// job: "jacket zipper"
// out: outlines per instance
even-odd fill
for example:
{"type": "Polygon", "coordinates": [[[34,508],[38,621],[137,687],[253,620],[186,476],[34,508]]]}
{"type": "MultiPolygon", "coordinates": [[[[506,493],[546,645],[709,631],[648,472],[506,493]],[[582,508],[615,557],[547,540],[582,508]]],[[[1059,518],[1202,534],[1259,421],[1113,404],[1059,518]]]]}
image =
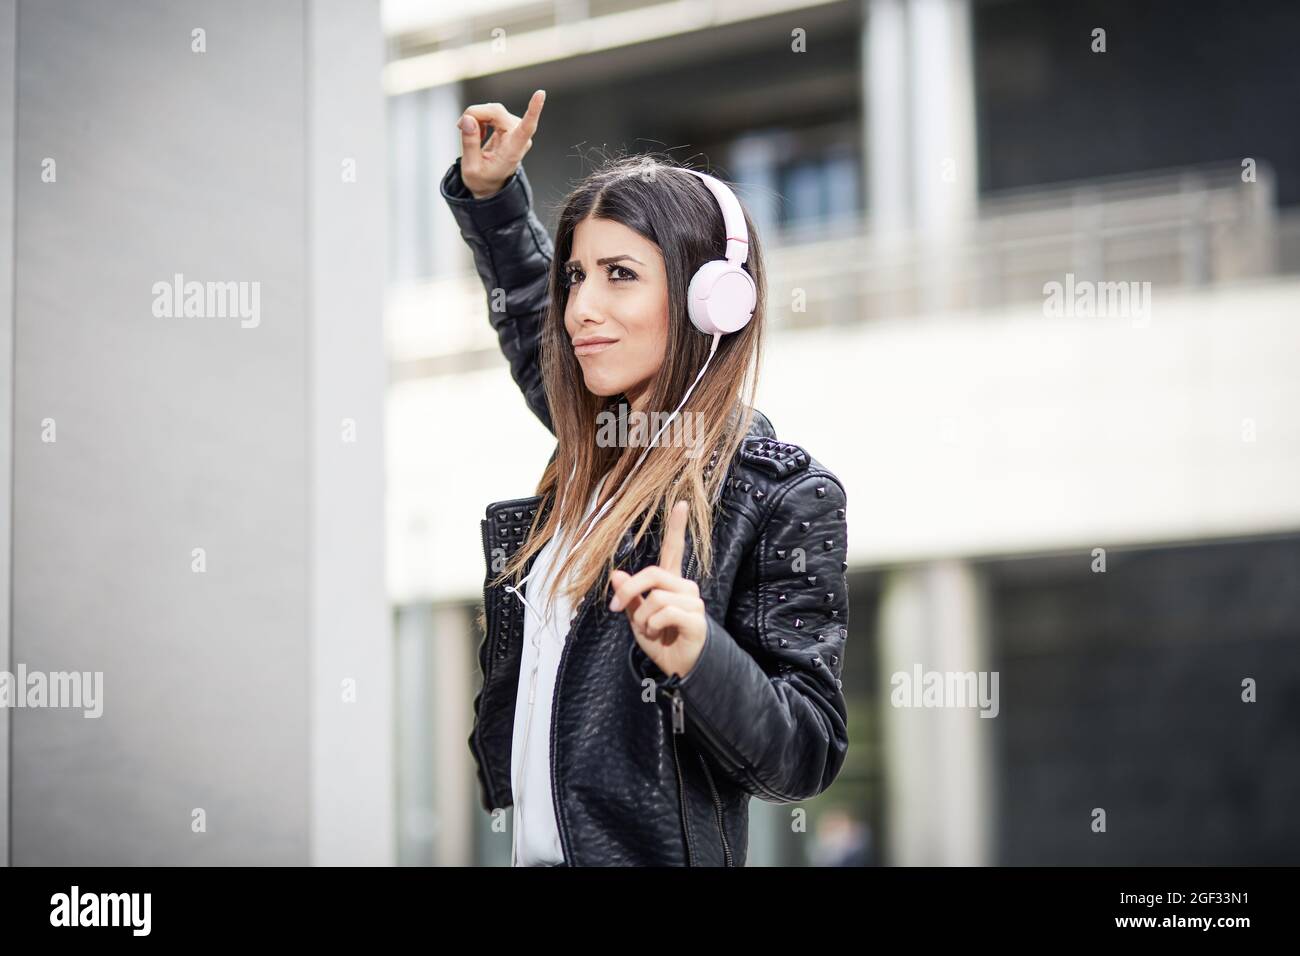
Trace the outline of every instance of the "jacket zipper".
{"type": "Polygon", "coordinates": [[[694,541],[690,540],[687,544],[690,553],[683,572],[683,577],[690,579],[694,573],[697,565],[697,553],[694,545],[694,541]]]}
{"type": "MultiPolygon", "coordinates": [[[[688,865],[692,865],[689,830],[685,806],[684,790],[680,769],[677,763],[677,750],[676,739],[678,735],[684,733],[684,702],[679,693],[672,693],[673,732],[672,737],[675,766],[678,772],[679,789],[682,794],[682,803],[683,825],[687,835],[688,865]]],[[[699,755],[712,796],[714,812],[717,819],[726,866],[734,866],[734,861],[725,832],[724,819],[720,798],[704,755],[699,755]]],[[[682,576],[690,580],[698,567],[697,553],[692,543],[691,551],[682,576]]]]}
{"type": "MultiPolygon", "coordinates": [[[[483,667],[484,685],[490,680],[497,652],[497,648],[492,639],[495,632],[494,626],[499,620],[491,599],[491,590],[485,582],[483,590],[485,615],[485,650],[483,667]]],[[[487,573],[486,580],[491,580],[495,575],[492,566],[491,546],[489,539],[489,519],[480,519],[480,525],[482,542],[487,573]]],[[[516,861],[517,834],[512,834],[512,867],[516,861]]],[[[501,802],[497,793],[493,791],[489,796],[494,806],[499,806],[501,802]]],[[[535,555],[524,568],[524,574],[528,573],[535,561],[535,555]]],[[[481,739],[477,739],[477,735],[481,733],[481,722],[476,733],[476,742],[482,754],[481,739]]],[[[489,506],[489,511],[497,510],[498,502],[489,506]]],[[[517,796],[512,793],[512,803],[518,805],[517,796]]],[[[525,757],[527,752],[527,733],[525,739],[525,757]]],[[[532,678],[535,687],[536,669],[532,678]]],[[[527,720],[531,721],[531,706],[527,720]]],[[[541,508],[544,502],[538,502],[537,507],[541,508]]],[[[530,688],[530,698],[533,696],[530,688]]]]}
{"type": "Polygon", "coordinates": [[[680,766],[677,744],[678,733],[675,727],[671,736],[674,767],[678,781],[679,803],[680,815],[686,848],[687,867],[695,866],[694,855],[686,801],[684,782],[680,766]]]}
{"type": "Polygon", "coordinates": [[[558,713],[558,705],[566,660],[581,626],[593,606],[599,603],[591,601],[588,594],[581,601],[569,628],[557,667],[552,703],[549,733],[549,758],[554,812],[561,841],[561,847],[566,866],[574,866],[570,836],[562,811],[555,757],[557,733],[556,728],[558,713]]]}
{"type": "MultiPolygon", "coordinates": [[[[677,772],[682,820],[687,848],[687,866],[695,866],[684,785],[678,757],[677,740],[678,735],[684,732],[684,722],[683,703],[679,695],[674,694],[672,713],[672,742],[675,768],[677,772]]],[[[696,552],[692,546],[683,573],[684,578],[690,579],[696,563],[696,552]]]]}
{"type": "MultiPolygon", "coordinates": [[[[491,644],[493,631],[492,626],[492,611],[490,590],[485,582],[483,589],[485,616],[485,631],[484,640],[487,644],[484,665],[484,678],[486,682],[489,667],[495,651],[491,644]]],[[[492,576],[491,566],[492,568],[490,549],[488,537],[488,521],[484,518],[481,522],[481,535],[486,566],[488,570],[488,579],[492,576]]]]}
{"type": "MultiPolygon", "coordinates": [[[[705,739],[709,741],[721,756],[722,760],[729,768],[745,777],[759,790],[783,802],[791,802],[785,797],[776,793],[755,779],[747,767],[734,756],[731,747],[722,741],[709,727],[706,723],[696,716],[695,721],[705,739]]],[[[672,699],[673,722],[674,734],[684,733],[685,703],[675,688],[681,680],[674,675],[664,684],[664,689],[672,699]]],[[[696,551],[692,541],[687,543],[691,553],[682,576],[690,578],[698,564],[696,551]]]]}
{"type": "MultiPolygon", "coordinates": [[[[679,803],[679,814],[685,846],[687,866],[692,867],[696,865],[686,800],[686,794],[677,745],[677,737],[681,723],[680,718],[674,711],[673,730],[671,737],[671,744],[675,775],[677,779],[679,803]]],[[[615,558],[623,558],[631,547],[631,532],[626,532],[615,558]]],[[[693,552],[687,563],[684,576],[689,576],[694,558],[693,552]]]]}
{"type": "MultiPolygon", "coordinates": [[[[573,859],[569,832],[561,810],[560,793],[555,760],[556,726],[558,715],[558,704],[565,666],[569,652],[574,642],[570,639],[577,633],[595,602],[590,601],[589,595],[584,597],[571,624],[557,667],[551,711],[551,724],[549,732],[549,755],[554,811],[566,865],[573,866],[573,859]]],[[[678,783],[682,817],[687,849],[687,866],[694,866],[690,830],[686,812],[685,791],[676,745],[676,734],[681,733],[684,726],[681,714],[683,704],[679,695],[674,695],[676,712],[674,718],[673,746],[674,762],[678,783]]],[[[693,549],[686,567],[686,577],[692,572],[697,560],[693,549]]]]}
{"type": "MultiPolygon", "coordinates": [[[[793,802],[789,798],[777,793],[756,779],[750,770],[734,756],[731,746],[722,740],[698,714],[693,719],[702,736],[711,747],[720,761],[726,765],[729,770],[749,781],[755,788],[782,803],[793,802]]],[[[681,679],[674,673],[663,686],[663,692],[669,695],[672,703],[674,733],[684,733],[685,711],[685,702],[676,688],[681,679]]]]}
{"type": "MultiPolygon", "coordinates": [[[[494,625],[497,616],[492,605],[490,590],[485,583],[483,591],[484,595],[485,623],[483,667],[483,684],[486,691],[493,668],[493,663],[496,653],[496,648],[493,643],[494,625]]],[[[488,536],[488,521],[484,518],[481,522],[481,534],[489,579],[491,575],[491,560],[488,536]]],[[[489,800],[494,807],[501,806],[500,796],[496,791],[490,774],[485,774],[489,790],[489,800]]],[[[484,752],[481,739],[482,721],[476,721],[475,744],[481,759],[484,752]]]]}
{"type": "Polygon", "coordinates": [[[717,790],[705,754],[698,754],[709,785],[723,849],[726,866],[735,866],[726,835],[723,810],[719,794],[717,790]]]}

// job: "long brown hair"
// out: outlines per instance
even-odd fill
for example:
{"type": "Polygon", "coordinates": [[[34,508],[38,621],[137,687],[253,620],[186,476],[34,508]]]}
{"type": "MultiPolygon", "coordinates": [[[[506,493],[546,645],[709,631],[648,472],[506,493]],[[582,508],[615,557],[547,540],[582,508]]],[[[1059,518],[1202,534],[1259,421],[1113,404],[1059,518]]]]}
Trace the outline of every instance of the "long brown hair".
{"type": "Polygon", "coordinates": [[[567,551],[551,581],[560,582],[574,574],[565,591],[573,606],[614,567],[614,558],[626,530],[641,517],[633,542],[639,543],[656,516],[662,523],[679,497],[690,501],[688,528],[703,579],[712,568],[712,511],[730,462],[748,431],[761,358],[766,296],[765,276],[759,237],[746,210],[750,254],[744,266],[754,279],[758,295],[753,318],[742,330],[722,336],[708,368],[677,415],[699,423],[690,447],[669,441],[679,421],[674,419],[577,551],[571,545],[587,527],[580,525],[597,484],[605,477],[596,511],[618,490],[660,425],[679,403],[707,359],[714,338],[693,326],[686,311],[689,279],[704,262],[724,257],[726,242],[722,215],[716,199],[699,179],[653,153],[608,159],[563,199],[549,278],[549,303],[540,337],[542,379],[559,445],[534,491],[556,507],[538,509],[527,539],[491,584],[519,578],[526,563],[563,527],[567,551]],[[588,216],[621,223],[657,245],[665,261],[668,290],[668,340],[663,362],[640,411],[656,424],[641,441],[617,448],[596,440],[601,423],[630,412],[625,395],[602,397],[588,391],[564,323],[568,292],[563,280],[577,224],[588,216]]]}

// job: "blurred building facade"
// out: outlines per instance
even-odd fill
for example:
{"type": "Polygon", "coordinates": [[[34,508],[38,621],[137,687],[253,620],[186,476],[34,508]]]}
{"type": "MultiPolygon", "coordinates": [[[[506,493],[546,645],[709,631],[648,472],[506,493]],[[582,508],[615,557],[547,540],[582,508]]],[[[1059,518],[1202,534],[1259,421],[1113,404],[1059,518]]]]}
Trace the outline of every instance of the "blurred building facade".
{"type": "Polygon", "coordinates": [[[1289,809],[1300,795],[1300,431],[1300,128],[1292,121],[1300,87],[1288,45],[1300,21],[1289,3],[1053,3],[1048,0],[862,0],[851,2],[488,3],[447,12],[432,4],[390,1],[384,7],[389,44],[388,571],[396,632],[399,861],[406,863],[508,863],[509,843],[478,806],[467,740],[476,675],[474,609],[483,597],[477,523],[488,501],[532,494],[552,440],[525,408],[496,349],[481,284],[436,187],[460,149],[455,122],[468,103],[499,101],[518,115],[535,88],[549,91],[539,134],[526,162],[540,217],[552,229],[559,198],[608,151],[662,150],[731,179],[759,225],[768,255],[771,334],[757,402],[785,440],[801,444],[841,476],[848,488],[852,606],[845,686],[851,706],[851,757],[836,785],[807,805],[807,833],[792,824],[791,807],[751,802],[751,864],[1167,864],[1296,862],[1300,829],[1289,809]],[[896,707],[895,680],[918,671],[997,673],[998,711],[991,720],[969,707],[896,707]]]}

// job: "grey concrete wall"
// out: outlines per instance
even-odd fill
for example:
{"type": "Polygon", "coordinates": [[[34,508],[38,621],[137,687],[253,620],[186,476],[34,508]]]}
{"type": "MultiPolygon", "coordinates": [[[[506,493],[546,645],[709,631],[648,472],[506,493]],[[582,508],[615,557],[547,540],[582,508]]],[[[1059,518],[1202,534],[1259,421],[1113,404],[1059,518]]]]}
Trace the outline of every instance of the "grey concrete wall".
{"type": "MultiPolygon", "coordinates": [[[[0,669],[11,670],[10,620],[11,616],[11,552],[12,522],[11,509],[12,443],[13,291],[14,104],[14,57],[16,0],[0,0],[0,669]]],[[[9,754],[10,724],[8,708],[0,707],[0,865],[7,865],[9,858],[9,754]]]]}
{"type": "Polygon", "coordinates": [[[382,109],[377,4],[44,0],[18,3],[14,255],[12,665],[38,671],[103,672],[103,716],[92,720],[70,707],[12,710],[11,861],[15,864],[290,864],[391,860],[390,651],[382,585],[382,109]],[[157,288],[180,273],[186,282],[238,283],[258,307],[242,314],[160,315],[157,288]],[[357,157],[361,179],[343,180],[340,154],[357,157]],[[357,422],[355,442],[342,437],[342,418],[357,422]],[[206,52],[191,49],[203,29],[206,52]]]}

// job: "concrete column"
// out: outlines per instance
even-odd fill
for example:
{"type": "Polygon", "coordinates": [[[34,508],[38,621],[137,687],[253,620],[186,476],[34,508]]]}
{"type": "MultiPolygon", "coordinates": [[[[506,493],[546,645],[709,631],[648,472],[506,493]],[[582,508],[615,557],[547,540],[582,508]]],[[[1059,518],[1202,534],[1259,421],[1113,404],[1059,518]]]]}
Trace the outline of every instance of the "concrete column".
{"type": "Polygon", "coordinates": [[[474,675],[477,670],[476,649],[481,638],[472,622],[472,617],[462,605],[439,605],[433,609],[429,646],[434,664],[434,675],[442,674],[442,679],[429,687],[433,725],[438,732],[432,766],[433,803],[437,824],[434,836],[434,864],[441,866],[464,866],[473,864],[473,837],[475,818],[482,813],[478,805],[476,771],[467,742],[472,728],[474,675]],[[448,680],[447,675],[455,675],[456,680],[448,680]]]}
{"type": "Polygon", "coordinates": [[[422,217],[432,231],[432,263],[435,273],[440,267],[445,273],[474,268],[472,255],[445,203],[439,193],[439,185],[447,165],[460,154],[460,134],[455,124],[465,107],[472,104],[465,98],[463,84],[453,83],[424,90],[426,124],[423,142],[427,162],[421,164],[422,190],[427,189],[427,206],[422,217]]]}
{"type": "Polygon", "coordinates": [[[912,190],[914,226],[924,233],[948,235],[960,229],[976,212],[977,180],[973,59],[969,0],[912,0],[908,10],[908,55],[909,93],[908,114],[911,121],[910,160],[914,175],[912,190]]]}
{"type": "Polygon", "coordinates": [[[890,571],[881,604],[880,642],[887,792],[886,861],[895,865],[975,866],[992,864],[992,743],[995,718],[981,717],[978,708],[896,706],[900,686],[910,687],[918,665],[921,672],[976,672],[989,670],[984,603],[976,572],[968,562],[942,561],[890,571]]]}
{"type": "Polygon", "coordinates": [[[390,234],[394,255],[389,278],[399,284],[419,281],[472,268],[472,257],[438,189],[447,165],[460,153],[460,135],[454,124],[468,104],[459,82],[394,96],[388,102],[388,123],[391,139],[389,161],[394,195],[401,195],[405,201],[391,207],[390,234]]]}
{"type": "Polygon", "coordinates": [[[16,107],[16,164],[0,181],[14,184],[13,255],[0,258],[0,273],[13,272],[13,528],[11,670],[102,674],[102,716],[88,720],[78,708],[11,710],[10,859],[20,865],[388,863],[392,860],[391,644],[383,582],[383,100],[378,83],[383,54],[377,7],[336,0],[303,3],[23,0],[0,7],[0,46],[14,40],[15,96],[0,96],[0,148],[16,107]],[[187,309],[164,294],[179,276],[202,292],[187,309]]]}
{"type": "Polygon", "coordinates": [[[867,0],[862,43],[863,83],[863,101],[866,106],[866,121],[863,126],[865,140],[863,154],[866,159],[868,191],[867,215],[873,236],[896,238],[910,228],[912,217],[910,197],[913,172],[910,163],[911,141],[908,103],[909,75],[907,69],[909,50],[905,0],[867,0]]]}
{"type": "Polygon", "coordinates": [[[433,789],[436,784],[434,764],[438,749],[435,742],[437,730],[434,712],[438,674],[445,672],[437,660],[437,647],[433,638],[432,611],[426,603],[401,607],[396,613],[395,670],[398,680],[396,700],[398,706],[397,731],[399,773],[397,790],[398,866],[428,866],[436,863],[434,841],[442,829],[434,804],[433,789]]]}
{"type": "Polygon", "coordinates": [[[969,0],[913,0],[909,10],[910,116],[912,120],[911,156],[914,228],[918,237],[919,303],[923,310],[962,308],[970,302],[963,286],[964,239],[976,210],[977,181],[974,110],[974,82],[969,0]]]}
{"type": "Polygon", "coordinates": [[[871,302],[877,312],[912,306],[905,295],[881,291],[893,282],[907,283],[920,308],[928,310],[962,306],[967,302],[960,285],[960,251],[967,228],[976,211],[978,179],[970,0],[866,0],[865,31],[862,41],[866,112],[864,155],[867,159],[868,215],[875,253],[882,266],[871,302]]]}
{"type": "MultiPolygon", "coordinates": [[[[13,399],[13,271],[15,88],[16,0],[0,0],[0,670],[12,671],[10,622],[11,618],[11,564],[13,435],[12,431],[13,399]]],[[[10,854],[8,825],[10,784],[9,759],[11,724],[8,708],[0,707],[0,865],[8,865],[10,854]]]]}

